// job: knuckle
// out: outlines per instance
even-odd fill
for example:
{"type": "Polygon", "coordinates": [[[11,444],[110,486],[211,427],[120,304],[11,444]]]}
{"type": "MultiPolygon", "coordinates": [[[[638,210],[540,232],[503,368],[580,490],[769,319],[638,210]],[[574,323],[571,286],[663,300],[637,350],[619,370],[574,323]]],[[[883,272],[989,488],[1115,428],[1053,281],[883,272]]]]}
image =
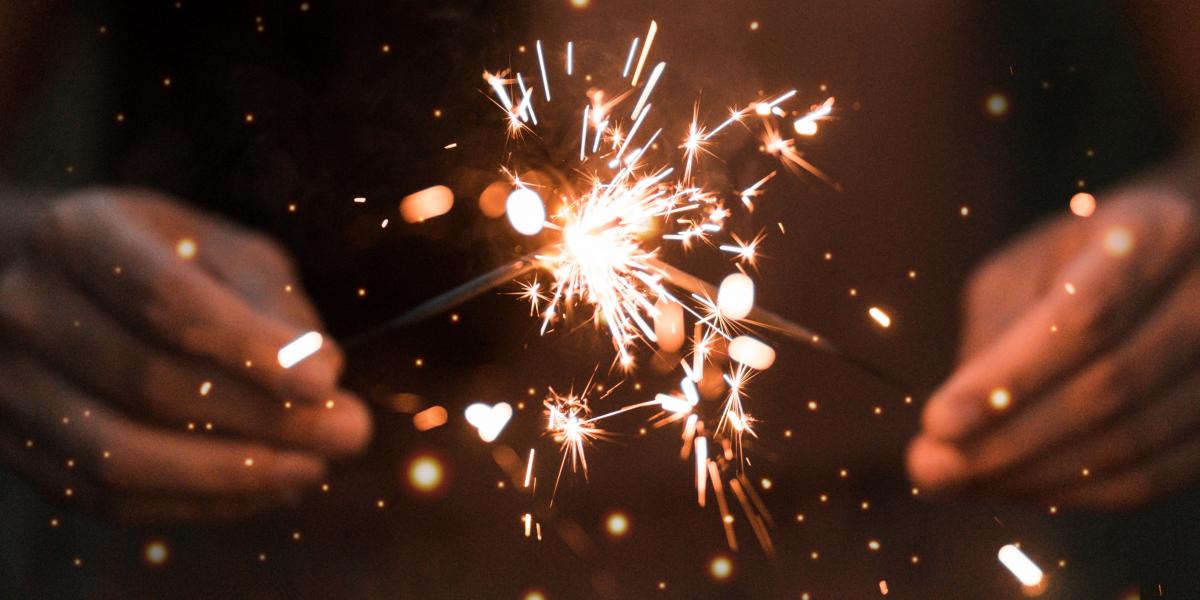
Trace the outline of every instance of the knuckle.
{"type": "Polygon", "coordinates": [[[294,274],[296,270],[296,265],[290,253],[280,242],[266,235],[255,232],[249,232],[242,235],[239,246],[243,254],[255,257],[256,261],[262,261],[266,266],[284,274],[294,274]]]}

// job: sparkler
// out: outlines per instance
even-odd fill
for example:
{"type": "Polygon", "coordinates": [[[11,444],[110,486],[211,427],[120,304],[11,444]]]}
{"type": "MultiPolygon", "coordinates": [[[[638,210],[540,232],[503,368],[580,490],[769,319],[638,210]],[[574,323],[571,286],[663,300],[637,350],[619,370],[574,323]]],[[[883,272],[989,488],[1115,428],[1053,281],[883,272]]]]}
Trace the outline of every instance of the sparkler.
{"type": "MultiPolygon", "coordinates": [[[[380,328],[347,342],[354,346],[391,329],[412,324],[538,269],[550,275],[544,286],[536,279],[523,285],[521,296],[540,319],[545,334],[576,306],[591,307],[590,321],[612,339],[614,366],[626,371],[635,368],[637,347],[658,342],[654,322],[667,314],[661,306],[678,306],[695,322],[691,363],[680,361],[684,374],[678,394],[659,393],[651,399],[593,416],[591,380],[580,394],[550,391],[545,401],[546,431],[561,447],[555,491],[566,467],[587,474],[586,447],[607,434],[600,421],[634,410],[654,409],[656,425],[683,422],[682,458],[694,454],[698,503],[704,505],[707,488],[715,493],[731,548],[736,546],[725,488],[733,492],[764,549],[770,552],[769,517],[743,473],[743,436],[754,436],[754,419],[746,409],[746,386],[756,371],[770,367],[775,352],[764,343],[743,333],[755,326],[841,357],[890,384],[898,382],[867,362],[844,353],[814,331],[753,304],[753,280],[741,271],[724,292],[660,259],[665,244],[677,243],[686,250],[702,243],[713,246],[739,264],[754,266],[763,234],[744,240],[726,232],[726,222],[733,214],[723,201],[727,197],[739,198],[749,212],[775,171],[741,191],[705,189],[701,162],[733,124],[760,125],[763,152],[778,158],[787,169],[829,180],[800,154],[794,139],[784,137],[779,121],[796,116],[791,126],[801,137],[816,134],[818,123],[831,117],[834,101],[831,97],[803,113],[785,108],[798,94],[794,89],[729,110],[729,117],[710,130],[701,123],[698,104],[680,145],[664,143],[673,134],[657,123],[654,96],[668,64],[657,61],[639,87],[658,27],[653,21],[638,54],[640,37],[631,42],[619,85],[630,88],[611,97],[598,88],[589,90],[576,123],[555,123],[555,112],[537,105],[539,85],[548,106],[552,100],[549,64],[541,40],[535,42],[538,79],[507,71],[482,75],[504,115],[508,136],[518,139],[539,126],[579,132],[579,143],[564,154],[577,164],[558,189],[538,189],[521,180],[515,169],[503,168],[513,188],[506,204],[510,222],[518,233],[553,237],[547,245],[432,299],[380,328]],[[733,364],[723,378],[728,390],[712,427],[706,426],[697,387],[708,364],[718,357],[718,344],[727,344],[733,364]],[[636,98],[627,117],[616,109],[629,98],[636,98]],[[682,169],[669,154],[671,148],[681,150],[682,169]],[[555,210],[547,210],[547,197],[557,202],[555,210]],[[736,474],[726,478],[727,466],[736,474]]],[[[582,61],[568,42],[562,79],[571,82],[582,61]]]]}

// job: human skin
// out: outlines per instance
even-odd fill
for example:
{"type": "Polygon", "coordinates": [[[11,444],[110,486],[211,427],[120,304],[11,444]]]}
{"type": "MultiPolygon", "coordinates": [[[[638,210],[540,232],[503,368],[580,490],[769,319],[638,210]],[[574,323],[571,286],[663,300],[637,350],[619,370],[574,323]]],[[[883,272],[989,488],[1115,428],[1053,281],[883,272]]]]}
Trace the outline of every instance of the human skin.
{"type": "Polygon", "coordinates": [[[268,238],[145,189],[89,189],[37,202],[8,201],[9,209],[24,207],[9,223],[8,233],[21,242],[10,246],[0,271],[0,415],[0,460],[49,495],[133,521],[237,517],[289,502],[323,479],[329,460],[360,451],[371,437],[371,419],[361,400],[338,387],[343,355],[329,338],[320,351],[290,369],[281,368],[275,356],[281,346],[321,324],[285,252],[268,238]]]}

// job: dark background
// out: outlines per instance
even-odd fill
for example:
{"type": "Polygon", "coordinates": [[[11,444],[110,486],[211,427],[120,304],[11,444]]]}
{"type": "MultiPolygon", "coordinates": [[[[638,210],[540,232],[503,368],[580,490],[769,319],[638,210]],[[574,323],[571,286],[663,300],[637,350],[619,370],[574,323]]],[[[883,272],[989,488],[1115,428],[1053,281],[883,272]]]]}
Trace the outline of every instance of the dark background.
{"type": "MultiPolygon", "coordinates": [[[[718,583],[707,578],[708,559],[727,550],[716,510],[698,508],[672,427],[638,436],[636,415],[611,427],[630,434],[592,448],[590,479],[566,478],[542,542],[523,539],[519,517],[529,507],[482,443],[459,415],[470,401],[526,403],[499,440],[522,455],[536,445],[542,481],[553,478],[553,442],[539,436],[541,389],[580,387],[611,349],[608,340],[588,332],[540,337],[526,307],[510,296],[489,295],[459,309],[460,320],[436,319],[350,353],[348,382],[377,406],[376,439],[366,456],[335,467],[329,493],[314,492],[295,508],[228,526],[120,527],[43,502],[6,480],[1,595],[8,597],[518,597],[535,588],[550,598],[878,597],[880,579],[900,598],[1020,598],[1018,586],[994,559],[999,546],[1018,540],[1049,574],[1048,597],[1116,598],[1143,585],[1145,597],[1198,595],[1195,498],[1176,498],[1135,515],[1048,514],[1047,507],[999,505],[975,500],[935,504],[912,496],[901,463],[924,397],[953,366],[958,290],[971,265],[1039,215],[1062,210],[1075,190],[1099,190],[1169,150],[1171,143],[1120,10],[1093,2],[950,3],[602,2],[580,12],[565,2],[315,2],[306,3],[102,3],[64,11],[44,70],[48,74],[4,155],[5,170],[27,183],[62,188],[101,182],[151,186],[276,234],[300,260],[307,288],[336,336],[353,334],[526,249],[505,223],[481,216],[463,174],[493,170],[505,154],[498,113],[482,93],[481,70],[534,61],[514,49],[541,37],[551,49],[576,39],[578,60],[623,52],[653,17],[661,26],[656,46],[686,119],[697,91],[716,122],[724,105],[796,86],[802,104],[837,95],[838,117],[803,148],[841,187],[779,177],[746,231],[785,222],[789,233],[767,239],[758,300],[908,380],[914,401],[841,363],[801,347],[781,346],[779,362],[751,385],[750,412],[762,420],[749,474],[774,482],[763,495],[777,521],[778,558],[766,559],[741,521],[733,579],[718,583]],[[399,464],[418,451],[438,451],[451,468],[450,491],[437,500],[415,498],[400,485],[399,464]],[[452,213],[417,226],[401,223],[395,207],[405,193],[446,182],[461,195],[452,213]],[[448,425],[422,434],[391,403],[397,393],[413,393],[451,410],[448,425]],[[603,515],[618,507],[631,515],[632,534],[619,542],[603,535],[603,515]],[[145,565],[141,550],[150,539],[166,540],[172,553],[165,567],[145,565]],[[896,322],[882,333],[865,315],[869,305],[885,306],[896,322]],[[983,110],[990,93],[1006,94],[1011,110],[999,119],[983,110]]],[[[742,188],[762,174],[751,150],[726,163],[726,177],[742,188]]],[[[701,256],[678,259],[698,274],[716,280],[728,263],[701,256]]],[[[630,378],[653,390],[670,386],[647,367],[630,378]]],[[[640,400],[627,383],[611,405],[640,400]]]]}

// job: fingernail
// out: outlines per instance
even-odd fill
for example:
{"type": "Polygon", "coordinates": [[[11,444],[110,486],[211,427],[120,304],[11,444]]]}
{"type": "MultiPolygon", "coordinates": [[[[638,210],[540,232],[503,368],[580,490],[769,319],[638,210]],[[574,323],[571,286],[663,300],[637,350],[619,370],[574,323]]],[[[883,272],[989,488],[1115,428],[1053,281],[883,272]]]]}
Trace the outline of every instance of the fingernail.
{"type": "Polygon", "coordinates": [[[914,441],[909,450],[908,457],[908,467],[910,476],[918,487],[936,492],[950,490],[961,482],[967,470],[967,463],[963,454],[950,445],[941,443],[925,436],[921,436],[914,441]]]}
{"type": "Polygon", "coordinates": [[[353,395],[342,393],[332,399],[333,408],[321,411],[314,428],[314,435],[319,446],[322,450],[334,455],[354,454],[362,450],[370,439],[372,431],[371,415],[362,402],[353,395]]]}
{"type": "Polygon", "coordinates": [[[923,414],[923,425],[926,433],[941,440],[950,441],[957,441],[964,438],[977,428],[983,417],[982,408],[982,402],[966,401],[961,401],[961,397],[953,395],[949,393],[937,393],[928,403],[923,414]]]}

